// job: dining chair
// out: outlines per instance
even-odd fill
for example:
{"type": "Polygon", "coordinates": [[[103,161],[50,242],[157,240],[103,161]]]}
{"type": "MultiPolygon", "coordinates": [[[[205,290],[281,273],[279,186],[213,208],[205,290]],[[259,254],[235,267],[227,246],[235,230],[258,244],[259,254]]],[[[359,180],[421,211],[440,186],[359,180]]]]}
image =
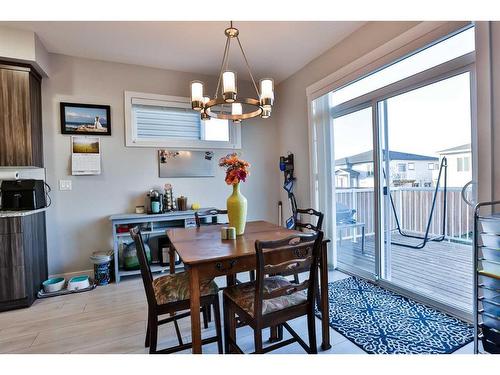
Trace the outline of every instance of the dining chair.
{"type": "Polygon", "coordinates": [[[254,329],[255,353],[266,353],[297,341],[307,353],[317,354],[315,323],[315,296],[318,280],[317,275],[323,236],[323,232],[319,231],[312,233],[304,233],[296,234],[280,240],[255,242],[257,272],[256,280],[228,287],[223,291],[225,353],[233,352],[243,353],[236,340],[237,322],[238,320],[254,329]],[[282,326],[291,334],[291,338],[264,348],[262,341],[262,329],[275,326],[282,326]],[[308,334],[309,344],[307,345],[302,339],[290,326],[287,321],[307,315],[308,334]],[[285,277],[296,272],[308,272],[308,278],[299,284],[292,283],[285,277]]]}
{"type": "Polygon", "coordinates": [[[324,214],[312,208],[308,208],[306,209],[296,209],[296,212],[294,214],[294,229],[299,230],[303,230],[305,229],[314,231],[318,231],[322,230],[322,225],[324,217],[324,214]],[[306,216],[309,216],[309,220],[304,222],[303,218],[306,216]],[[315,224],[311,222],[311,218],[315,217],[315,224]]]}
{"type": "Polygon", "coordinates": [[[201,225],[201,218],[209,216],[213,217],[219,215],[225,215],[227,214],[227,210],[213,209],[207,209],[209,210],[199,211],[195,211],[195,218],[196,226],[199,228],[201,225]]]}
{"type": "MultiPolygon", "coordinates": [[[[136,245],[137,256],[139,261],[141,274],[146,294],[148,306],[148,317],[145,346],[149,348],[149,353],[172,353],[191,348],[193,343],[184,343],[179,329],[178,320],[190,316],[190,311],[184,311],[190,309],[190,300],[189,273],[183,272],[169,274],[153,279],[150,266],[147,260],[142,236],[139,227],[130,229],[130,234],[136,245]],[[179,345],[157,351],[158,326],[173,321],[179,345]],[[160,319],[160,315],[170,314],[168,318],[160,319]]],[[[217,284],[212,280],[208,280],[200,287],[200,298],[201,311],[205,320],[205,328],[207,327],[206,318],[206,311],[214,308],[216,335],[202,340],[202,345],[217,342],[219,353],[223,353],[220,311],[218,294],[219,290],[217,284]]]]}

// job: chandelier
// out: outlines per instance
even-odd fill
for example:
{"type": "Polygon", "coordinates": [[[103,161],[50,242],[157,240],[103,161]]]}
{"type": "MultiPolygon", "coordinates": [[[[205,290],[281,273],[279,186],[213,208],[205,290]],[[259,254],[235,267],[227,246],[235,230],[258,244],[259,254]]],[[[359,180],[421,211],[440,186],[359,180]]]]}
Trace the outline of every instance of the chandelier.
{"type": "Polygon", "coordinates": [[[192,109],[199,111],[202,120],[208,120],[212,118],[231,120],[236,123],[240,123],[243,120],[259,116],[262,118],[269,118],[271,114],[274,98],[274,83],[272,79],[266,78],[259,81],[260,91],[257,85],[252,74],[248,61],[238,36],[240,31],[232,25],[232,20],[229,28],[225,29],[226,41],[225,47],[216,89],[213,99],[204,95],[204,83],[200,81],[191,81],[191,99],[192,109]],[[237,82],[237,76],[235,72],[228,69],[229,55],[232,40],[236,40],[240,49],[254,88],[256,92],[256,98],[241,97],[238,95],[237,82]]]}

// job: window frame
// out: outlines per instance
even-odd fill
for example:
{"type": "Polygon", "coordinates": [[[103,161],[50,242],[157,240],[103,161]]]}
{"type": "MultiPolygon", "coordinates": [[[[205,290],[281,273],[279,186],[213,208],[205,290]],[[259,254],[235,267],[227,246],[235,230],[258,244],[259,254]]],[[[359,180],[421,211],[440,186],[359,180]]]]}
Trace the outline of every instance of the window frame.
{"type": "Polygon", "coordinates": [[[415,163],[413,162],[409,162],[408,165],[408,170],[414,171],[415,169],[415,163]]]}
{"type": "MultiPolygon", "coordinates": [[[[137,130],[135,126],[132,114],[132,107],[133,101],[148,105],[165,106],[183,108],[191,108],[190,98],[186,97],[165,95],[130,91],[124,91],[124,98],[125,136],[125,147],[132,147],[167,148],[175,149],[194,150],[219,149],[241,149],[241,124],[229,122],[229,141],[220,141],[169,139],[158,140],[148,139],[137,139],[137,130]]],[[[201,134],[204,134],[204,123],[202,122],[201,134]]]]}

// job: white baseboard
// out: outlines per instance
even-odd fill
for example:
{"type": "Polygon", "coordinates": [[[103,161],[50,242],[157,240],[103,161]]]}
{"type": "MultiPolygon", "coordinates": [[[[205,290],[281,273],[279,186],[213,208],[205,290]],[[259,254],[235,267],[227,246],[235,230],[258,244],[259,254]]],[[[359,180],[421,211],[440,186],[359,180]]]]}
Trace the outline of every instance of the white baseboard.
{"type": "Polygon", "coordinates": [[[87,269],[89,270],[85,270],[73,272],[58,274],[49,275],[49,278],[59,277],[63,277],[67,280],[71,278],[71,277],[78,276],[86,275],[90,278],[93,278],[94,276],[94,270],[92,269],[87,269]]]}

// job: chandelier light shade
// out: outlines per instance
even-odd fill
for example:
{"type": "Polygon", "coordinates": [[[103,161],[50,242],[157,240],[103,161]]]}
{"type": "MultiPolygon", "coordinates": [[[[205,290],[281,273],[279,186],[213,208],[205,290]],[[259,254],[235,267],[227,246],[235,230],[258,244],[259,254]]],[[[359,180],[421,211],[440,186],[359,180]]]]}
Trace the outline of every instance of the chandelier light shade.
{"type": "Polygon", "coordinates": [[[235,123],[239,123],[243,120],[259,116],[263,118],[270,118],[274,101],[274,81],[269,78],[261,79],[258,87],[252,73],[246,56],[238,36],[239,30],[234,28],[231,21],[229,28],[225,29],[226,42],[217,85],[213,99],[204,95],[204,84],[200,81],[191,81],[191,99],[192,109],[199,111],[202,120],[208,120],[213,117],[214,118],[231,120],[235,123]],[[237,78],[237,72],[228,69],[229,61],[229,52],[232,40],[236,41],[242,54],[247,70],[256,93],[256,97],[242,97],[238,95],[237,78]]]}
{"type": "Polygon", "coordinates": [[[236,85],[236,73],[231,71],[225,71],[223,74],[222,78],[223,84],[223,96],[224,100],[228,103],[233,103],[236,99],[237,92],[236,85]]]}
{"type": "Polygon", "coordinates": [[[203,82],[199,81],[192,81],[191,84],[191,96],[192,108],[199,111],[203,109],[204,104],[203,103],[203,82]]]}
{"type": "Polygon", "coordinates": [[[260,103],[264,110],[265,109],[271,110],[274,100],[274,83],[272,79],[267,78],[265,79],[260,80],[260,103]]]}

